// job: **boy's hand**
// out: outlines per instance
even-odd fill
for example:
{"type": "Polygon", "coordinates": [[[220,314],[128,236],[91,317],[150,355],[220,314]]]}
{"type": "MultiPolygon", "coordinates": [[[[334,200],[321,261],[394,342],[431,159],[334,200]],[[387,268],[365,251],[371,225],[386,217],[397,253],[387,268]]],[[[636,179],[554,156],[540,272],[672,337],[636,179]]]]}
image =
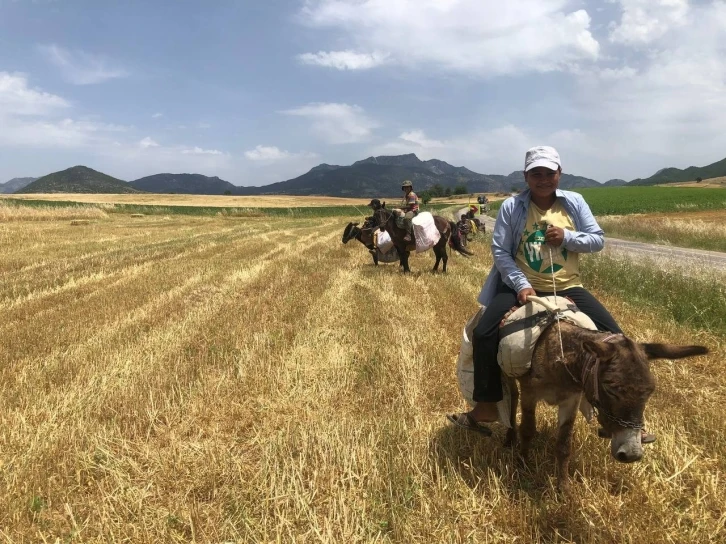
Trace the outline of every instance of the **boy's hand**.
{"type": "Polygon", "coordinates": [[[545,241],[549,244],[555,247],[559,247],[563,244],[564,240],[564,229],[549,224],[545,233],[545,241]]]}

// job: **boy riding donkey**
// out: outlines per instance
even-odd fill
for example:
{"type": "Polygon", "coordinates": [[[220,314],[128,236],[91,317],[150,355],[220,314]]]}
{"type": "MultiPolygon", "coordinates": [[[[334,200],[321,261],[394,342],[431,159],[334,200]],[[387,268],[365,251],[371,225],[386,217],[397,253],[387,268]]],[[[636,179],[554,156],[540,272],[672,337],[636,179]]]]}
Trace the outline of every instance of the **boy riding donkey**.
{"type": "MultiPolygon", "coordinates": [[[[513,306],[526,304],[528,296],[548,296],[556,293],[573,301],[580,310],[590,317],[600,331],[622,333],[621,329],[607,310],[581,283],[578,254],[598,252],[604,247],[604,234],[581,195],[558,188],[562,170],[560,156],[553,147],[539,146],[526,151],[524,174],[527,187],[523,192],[506,200],[500,208],[492,238],[493,267],[479,297],[479,301],[486,309],[473,333],[474,390],[473,399],[476,403],[472,411],[446,416],[455,425],[487,435],[492,433],[486,424],[498,421],[497,402],[502,400],[501,376],[497,358],[500,322],[513,306]]],[[[646,444],[655,440],[654,434],[643,431],[641,441],[646,444]]]]}
{"type": "Polygon", "coordinates": [[[404,191],[404,195],[401,204],[401,208],[404,213],[403,222],[403,226],[407,231],[403,241],[409,242],[413,241],[411,235],[413,231],[412,219],[418,214],[419,208],[417,199],[417,195],[413,191],[413,183],[409,180],[402,181],[402,191],[404,191]]]}

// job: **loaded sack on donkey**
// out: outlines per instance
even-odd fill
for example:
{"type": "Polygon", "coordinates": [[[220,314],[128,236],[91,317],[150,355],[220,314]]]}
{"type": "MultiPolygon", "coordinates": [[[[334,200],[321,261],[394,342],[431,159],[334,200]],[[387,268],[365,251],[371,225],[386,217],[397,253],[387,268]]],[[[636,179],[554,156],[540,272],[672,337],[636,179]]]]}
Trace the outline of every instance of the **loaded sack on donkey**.
{"type": "Polygon", "coordinates": [[[398,254],[395,248],[390,234],[384,230],[376,229],[373,234],[373,244],[376,250],[379,261],[388,263],[397,261],[399,258],[398,254]]]}
{"type": "MultiPolygon", "coordinates": [[[[499,331],[500,339],[497,360],[503,373],[510,378],[516,378],[524,375],[530,370],[533,351],[540,336],[547,327],[559,320],[565,321],[586,329],[597,330],[596,326],[588,316],[579,310],[571,300],[560,296],[539,297],[529,296],[527,304],[512,309],[501,322],[499,331]]],[[[474,370],[472,336],[474,330],[486,308],[482,306],[476,314],[469,319],[465,326],[457,363],[457,379],[462,396],[473,406],[474,370]]],[[[504,399],[497,404],[500,422],[506,426],[510,427],[511,393],[507,379],[502,381],[504,399]]]]}
{"type": "Polygon", "coordinates": [[[410,225],[402,210],[396,208],[395,213],[396,226],[402,229],[406,229],[415,241],[415,247],[417,254],[430,249],[439,242],[441,235],[436,226],[433,215],[428,212],[420,212],[410,219],[410,225]]]}

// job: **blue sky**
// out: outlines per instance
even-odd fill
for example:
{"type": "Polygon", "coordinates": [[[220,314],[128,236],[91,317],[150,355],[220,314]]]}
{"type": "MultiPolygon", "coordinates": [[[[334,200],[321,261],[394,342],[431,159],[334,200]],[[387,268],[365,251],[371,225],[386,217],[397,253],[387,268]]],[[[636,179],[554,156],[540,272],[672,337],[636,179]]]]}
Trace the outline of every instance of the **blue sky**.
{"type": "Polygon", "coordinates": [[[126,180],[162,172],[213,174],[239,185],[261,185],[296,177],[318,163],[345,164],[373,155],[415,153],[422,159],[436,158],[486,174],[506,174],[521,168],[525,149],[534,145],[554,145],[561,153],[564,171],[597,179],[647,177],[664,166],[704,165],[726,157],[726,1],[648,0],[299,0],[199,0],[0,0],[0,181],[23,176],[36,176],[82,164],[126,180]]]}

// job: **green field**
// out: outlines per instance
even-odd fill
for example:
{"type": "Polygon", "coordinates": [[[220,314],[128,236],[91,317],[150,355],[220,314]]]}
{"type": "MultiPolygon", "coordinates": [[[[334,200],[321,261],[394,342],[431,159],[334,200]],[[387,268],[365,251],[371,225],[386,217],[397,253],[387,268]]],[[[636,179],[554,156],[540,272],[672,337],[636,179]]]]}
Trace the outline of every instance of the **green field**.
{"type": "MultiPolygon", "coordinates": [[[[711,189],[672,187],[600,187],[576,189],[574,191],[582,194],[595,215],[625,215],[638,213],[671,212],[722,209],[726,209],[726,193],[721,189],[711,189]]],[[[491,206],[491,210],[497,210],[502,202],[494,202],[491,206]]]]}

